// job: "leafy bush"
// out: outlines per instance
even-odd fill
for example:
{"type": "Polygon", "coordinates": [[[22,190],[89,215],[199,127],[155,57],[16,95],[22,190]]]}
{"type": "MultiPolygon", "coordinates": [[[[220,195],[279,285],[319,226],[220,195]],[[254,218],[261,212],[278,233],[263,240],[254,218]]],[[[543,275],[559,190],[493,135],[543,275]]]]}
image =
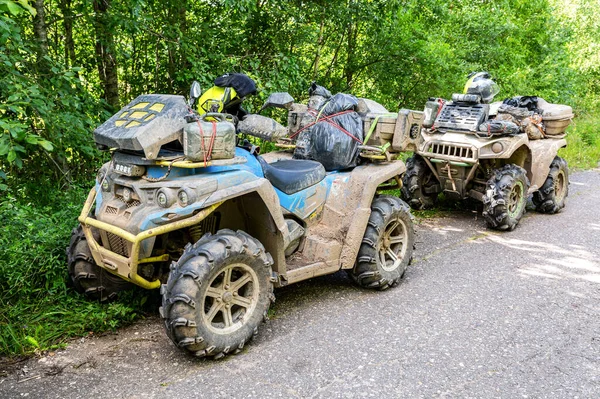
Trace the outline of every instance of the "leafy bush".
{"type": "Polygon", "coordinates": [[[559,155],[566,159],[571,169],[585,169],[598,167],[600,160],[600,118],[594,115],[584,115],[575,119],[567,131],[567,147],[559,151],[559,155]]]}
{"type": "Polygon", "coordinates": [[[148,293],[135,291],[120,302],[101,304],[88,301],[68,287],[67,281],[65,249],[69,242],[71,230],[76,226],[76,220],[86,196],[86,190],[75,188],[66,192],[56,191],[52,193],[55,199],[53,206],[38,207],[31,203],[19,202],[10,194],[0,200],[0,224],[4,226],[0,233],[0,353],[12,355],[30,353],[51,348],[73,336],[83,335],[91,331],[102,332],[131,321],[142,314],[148,293]]]}

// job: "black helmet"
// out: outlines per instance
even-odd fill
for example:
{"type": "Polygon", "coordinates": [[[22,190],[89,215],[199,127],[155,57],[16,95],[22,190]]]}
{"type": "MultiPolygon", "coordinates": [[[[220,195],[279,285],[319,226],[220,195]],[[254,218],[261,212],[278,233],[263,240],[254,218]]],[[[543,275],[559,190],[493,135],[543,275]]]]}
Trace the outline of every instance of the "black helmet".
{"type": "Polygon", "coordinates": [[[499,93],[500,90],[498,86],[491,78],[490,74],[487,72],[477,72],[470,74],[464,88],[464,94],[475,94],[480,96],[483,103],[490,103],[493,99],[495,95],[499,93]]]}

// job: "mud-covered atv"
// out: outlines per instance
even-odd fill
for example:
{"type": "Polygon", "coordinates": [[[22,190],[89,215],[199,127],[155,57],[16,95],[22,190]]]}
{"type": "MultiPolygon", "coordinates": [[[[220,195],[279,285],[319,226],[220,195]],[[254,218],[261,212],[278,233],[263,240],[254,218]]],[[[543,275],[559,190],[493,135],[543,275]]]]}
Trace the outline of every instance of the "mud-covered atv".
{"type": "MultiPolygon", "coordinates": [[[[201,115],[191,112],[183,97],[167,95],[143,95],[134,100],[95,131],[95,141],[101,146],[112,149],[112,160],[101,167],[94,187],[89,193],[67,251],[69,275],[78,291],[95,300],[109,300],[132,283],[147,289],[160,289],[162,301],[161,313],[169,336],[177,346],[198,356],[218,357],[239,351],[256,333],[274,299],[273,288],[346,269],[359,285],[379,290],[398,285],[412,256],[415,235],[408,205],[398,198],[378,194],[383,182],[396,181],[406,171],[403,161],[367,162],[348,170],[327,172],[318,161],[292,159],[291,154],[284,152],[257,155],[256,148],[238,137],[232,118],[226,114],[212,113],[201,115]]],[[[269,137],[283,128],[274,121],[263,117],[261,137],[269,137]]],[[[269,104],[290,108],[292,97],[283,95],[284,102],[269,104]]],[[[198,87],[194,86],[192,98],[199,95],[198,87]]]]}
{"type": "Polygon", "coordinates": [[[454,94],[451,102],[433,98],[426,103],[420,135],[414,137],[413,144],[414,156],[408,159],[402,194],[413,209],[424,209],[434,206],[440,192],[448,198],[459,200],[473,198],[483,203],[483,215],[489,228],[504,230],[514,230],[525,211],[527,200],[530,195],[537,211],[545,213],[555,213],[564,207],[568,191],[568,168],[565,160],[557,156],[558,150],[567,144],[564,138],[564,131],[573,116],[571,107],[546,103],[542,98],[518,97],[507,102],[489,104],[480,94],[454,94]]]}

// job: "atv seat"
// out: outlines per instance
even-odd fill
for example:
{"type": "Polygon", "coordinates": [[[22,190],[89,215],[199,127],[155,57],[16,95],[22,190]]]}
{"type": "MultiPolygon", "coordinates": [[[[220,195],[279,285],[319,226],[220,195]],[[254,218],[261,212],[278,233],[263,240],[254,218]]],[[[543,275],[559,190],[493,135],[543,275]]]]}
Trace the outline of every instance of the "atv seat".
{"type": "Polygon", "coordinates": [[[257,156],[263,170],[264,175],[271,183],[275,187],[286,194],[293,194],[318,183],[325,178],[326,172],[322,164],[318,162],[309,160],[282,160],[268,164],[262,157],[257,156]]]}

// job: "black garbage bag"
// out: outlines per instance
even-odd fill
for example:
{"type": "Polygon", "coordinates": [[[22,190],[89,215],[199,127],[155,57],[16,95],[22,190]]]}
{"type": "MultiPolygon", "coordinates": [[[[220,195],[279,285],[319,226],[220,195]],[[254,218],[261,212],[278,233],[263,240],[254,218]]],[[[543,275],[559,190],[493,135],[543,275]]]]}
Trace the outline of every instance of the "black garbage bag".
{"type": "Polygon", "coordinates": [[[308,108],[314,110],[320,110],[322,106],[326,101],[332,97],[331,92],[322,86],[317,85],[316,82],[312,82],[312,83],[309,89],[309,95],[308,108]]]}
{"type": "Polygon", "coordinates": [[[322,86],[318,85],[316,82],[312,82],[310,87],[309,88],[309,96],[317,95],[320,96],[324,97],[327,99],[331,98],[332,96],[331,92],[322,86]]]}
{"type": "Polygon", "coordinates": [[[323,104],[319,113],[319,119],[305,128],[299,133],[293,158],[314,160],[321,163],[327,171],[342,170],[354,167],[358,164],[359,156],[359,146],[363,140],[363,126],[361,118],[355,110],[358,104],[358,98],[348,94],[338,93],[323,104]]]}
{"type": "Polygon", "coordinates": [[[241,98],[251,94],[256,94],[256,85],[253,79],[244,74],[240,73],[227,73],[215,79],[214,84],[219,87],[232,87],[236,91],[238,96],[241,98]]]}
{"type": "Polygon", "coordinates": [[[508,98],[503,101],[503,105],[504,104],[515,107],[521,108],[525,108],[530,111],[537,113],[542,113],[542,111],[538,109],[538,96],[517,96],[512,98],[508,98]]]}

